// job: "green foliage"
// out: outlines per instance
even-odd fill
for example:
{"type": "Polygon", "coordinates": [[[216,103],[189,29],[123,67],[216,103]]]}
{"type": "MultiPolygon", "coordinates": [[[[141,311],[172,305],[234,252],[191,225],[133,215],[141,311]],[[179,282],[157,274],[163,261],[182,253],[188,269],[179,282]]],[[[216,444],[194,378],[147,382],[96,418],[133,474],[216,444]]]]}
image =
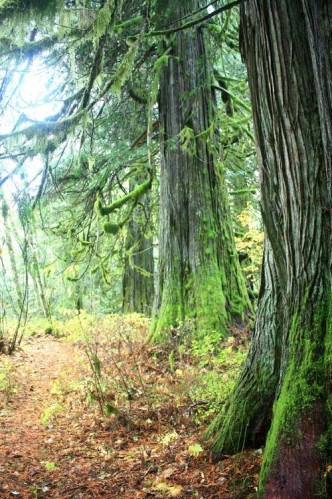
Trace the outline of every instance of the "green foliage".
{"type": "Polygon", "coordinates": [[[95,36],[98,41],[106,32],[108,27],[111,21],[112,15],[112,10],[114,7],[114,1],[112,0],[110,1],[108,0],[104,5],[98,12],[94,25],[95,36]]]}
{"type": "Polygon", "coordinates": [[[157,100],[157,96],[159,85],[159,83],[160,73],[163,67],[168,64],[169,60],[169,56],[168,54],[171,50],[171,48],[170,48],[164,53],[155,61],[153,69],[154,69],[153,74],[153,79],[151,89],[150,105],[152,106],[157,100]]]}
{"type": "Polygon", "coordinates": [[[263,254],[264,232],[259,227],[260,221],[255,214],[252,205],[248,204],[244,210],[239,214],[237,218],[239,225],[237,228],[237,233],[242,235],[236,236],[235,241],[237,250],[247,256],[243,262],[242,265],[246,279],[254,283],[256,288],[258,287],[263,254]]]}
{"type": "Polygon", "coordinates": [[[142,22],[143,18],[142,16],[136,16],[136,17],[126,20],[118,24],[113,27],[114,31],[117,31],[121,35],[123,30],[131,27],[134,25],[139,24],[142,22]]]}
{"type": "Polygon", "coordinates": [[[105,232],[108,234],[116,235],[119,231],[120,230],[120,226],[117,224],[116,224],[109,222],[105,222],[103,226],[105,232]]]}
{"type": "Polygon", "coordinates": [[[188,449],[189,455],[195,457],[193,458],[198,458],[201,452],[203,452],[203,449],[201,445],[197,443],[195,444],[190,445],[188,449]]]}
{"type": "Polygon", "coordinates": [[[52,404],[44,409],[41,416],[41,423],[45,425],[49,424],[52,420],[56,419],[58,415],[62,414],[64,412],[65,408],[61,403],[57,402],[53,404],[52,404]]]}
{"type": "Polygon", "coordinates": [[[169,57],[166,52],[165,54],[161,55],[155,62],[153,67],[156,73],[160,73],[159,72],[162,68],[168,64],[169,60],[169,57]]]}
{"type": "Polygon", "coordinates": [[[4,361],[0,366],[0,393],[3,397],[6,403],[8,403],[14,397],[17,392],[18,388],[17,374],[11,362],[9,361],[4,361]]]}
{"type": "Polygon", "coordinates": [[[179,438],[179,434],[175,431],[168,433],[161,439],[161,443],[165,446],[169,446],[173,441],[178,439],[179,438]]]}
{"type": "Polygon", "coordinates": [[[62,4],[62,0],[0,0],[0,20],[14,16],[21,16],[26,19],[33,16],[37,17],[49,16],[53,17],[62,4]]]}
{"type": "Polygon", "coordinates": [[[187,126],[185,126],[181,131],[179,135],[180,140],[181,142],[181,146],[184,151],[190,155],[197,155],[196,140],[195,134],[193,129],[187,126]]]}
{"type": "Polygon", "coordinates": [[[174,351],[173,349],[169,355],[169,369],[171,373],[174,372],[174,365],[175,365],[174,361],[175,361],[174,351]]]}
{"type": "Polygon", "coordinates": [[[208,419],[218,413],[229,396],[233,388],[241,370],[246,356],[246,348],[234,346],[234,338],[230,337],[228,341],[224,342],[220,333],[215,331],[204,337],[193,340],[189,349],[198,361],[198,368],[197,383],[191,390],[191,397],[195,400],[205,400],[204,404],[198,407],[196,418],[198,422],[202,419],[208,419]]]}
{"type": "Polygon", "coordinates": [[[126,82],[129,78],[133,70],[133,67],[139,47],[140,41],[138,38],[132,45],[130,45],[128,50],[126,54],[122,60],[113,78],[113,89],[115,93],[120,93],[122,87],[126,82]]]}
{"type": "Polygon", "coordinates": [[[46,462],[45,465],[46,470],[48,471],[52,471],[56,469],[56,465],[55,462],[46,462]]]}

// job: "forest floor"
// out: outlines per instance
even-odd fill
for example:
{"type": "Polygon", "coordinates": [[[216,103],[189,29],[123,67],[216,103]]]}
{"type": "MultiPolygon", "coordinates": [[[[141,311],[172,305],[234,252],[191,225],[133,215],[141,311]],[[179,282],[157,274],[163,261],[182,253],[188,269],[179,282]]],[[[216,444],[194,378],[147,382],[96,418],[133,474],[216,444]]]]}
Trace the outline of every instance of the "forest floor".
{"type": "Polygon", "coordinates": [[[197,366],[193,366],[189,358],[172,359],[173,352],[161,347],[150,347],[140,340],[128,340],[128,334],[124,331],[121,343],[119,338],[110,345],[107,338],[94,337],[87,342],[38,334],[28,337],[13,356],[0,356],[0,498],[134,498],[188,497],[193,498],[254,498],[261,459],[260,452],[244,452],[236,456],[225,456],[223,460],[213,464],[208,448],[201,438],[206,425],[194,415],[206,401],[189,398],[187,388],[197,373],[197,366]]]}

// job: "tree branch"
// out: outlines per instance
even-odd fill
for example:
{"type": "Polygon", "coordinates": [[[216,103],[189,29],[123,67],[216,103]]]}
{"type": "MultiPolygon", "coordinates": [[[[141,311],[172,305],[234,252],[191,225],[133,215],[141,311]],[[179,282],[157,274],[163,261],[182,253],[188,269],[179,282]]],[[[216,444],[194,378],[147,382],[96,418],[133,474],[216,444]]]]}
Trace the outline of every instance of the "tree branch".
{"type": "Polygon", "coordinates": [[[167,30],[158,30],[149,32],[144,35],[146,37],[158,36],[169,35],[192,27],[201,24],[210,19],[214,17],[222,12],[227,11],[247,1],[248,0],[237,0],[221,7],[201,18],[189,22],[178,27],[167,30]]]}

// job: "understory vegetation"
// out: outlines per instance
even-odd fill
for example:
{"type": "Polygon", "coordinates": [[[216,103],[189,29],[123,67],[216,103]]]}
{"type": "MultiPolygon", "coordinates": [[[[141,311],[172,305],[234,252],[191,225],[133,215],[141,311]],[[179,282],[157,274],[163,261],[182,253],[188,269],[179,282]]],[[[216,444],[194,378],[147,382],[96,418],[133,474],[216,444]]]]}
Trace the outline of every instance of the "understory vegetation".
{"type": "Polygon", "coordinates": [[[40,445],[27,456],[23,450],[17,460],[11,458],[10,445],[16,445],[9,432],[0,446],[1,452],[10,452],[6,465],[7,479],[0,483],[2,493],[30,494],[29,497],[69,497],[73,486],[70,470],[80,468],[80,490],[100,498],[106,489],[110,497],[145,497],[149,493],[156,497],[254,497],[262,451],[243,452],[236,456],[227,458],[218,468],[212,461],[209,448],[201,435],[219,410],[235,381],[247,350],[248,331],[234,330],[228,341],[221,341],[218,335],[208,340],[191,341],[191,324],[183,324],[171,332],[170,341],[161,345],[149,345],[146,341],[150,320],[139,314],[105,316],[99,319],[84,312],[78,314],[66,312],[67,317],[54,323],[54,329],[46,331],[40,321],[29,323],[22,345],[23,350],[16,351],[0,369],[0,416],[2,420],[11,422],[25,414],[26,424],[34,425],[34,438],[40,439],[40,445]],[[40,398],[36,401],[30,399],[38,383],[32,376],[38,376],[41,368],[44,380],[38,387],[40,398]],[[86,461],[98,463],[98,470],[86,469],[86,461]],[[64,442],[60,434],[65,424],[67,437],[64,442]],[[28,477],[31,461],[36,474],[28,477]],[[22,466],[18,480],[17,475],[18,462],[22,466]],[[48,360],[41,363],[39,356],[46,356],[48,360]],[[82,444],[82,429],[85,436],[82,444]]]}

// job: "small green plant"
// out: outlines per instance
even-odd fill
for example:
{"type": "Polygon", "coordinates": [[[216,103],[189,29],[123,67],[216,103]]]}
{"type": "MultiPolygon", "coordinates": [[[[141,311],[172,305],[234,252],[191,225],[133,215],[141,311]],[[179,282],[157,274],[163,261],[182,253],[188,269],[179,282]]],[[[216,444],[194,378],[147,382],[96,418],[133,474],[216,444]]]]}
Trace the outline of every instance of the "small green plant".
{"type": "Polygon", "coordinates": [[[195,377],[195,381],[189,389],[190,397],[195,403],[195,419],[198,424],[214,415],[219,410],[234,386],[246,356],[246,348],[244,343],[240,348],[234,347],[235,340],[231,336],[226,342],[222,342],[222,338],[220,333],[216,331],[211,334],[202,338],[194,339],[190,347],[190,352],[196,360],[197,364],[199,368],[195,377]]]}
{"type": "Polygon", "coordinates": [[[216,357],[218,353],[221,349],[222,336],[221,332],[217,331],[210,331],[209,335],[193,340],[190,349],[193,355],[200,359],[200,366],[209,365],[216,357]]]}
{"type": "Polygon", "coordinates": [[[175,356],[174,351],[173,349],[169,355],[169,369],[172,374],[174,372],[175,362],[175,356]]]}
{"type": "Polygon", "coordinates": [[[56,464],[53,462],[46,462],[45,465],[46,470],[48,471],[52,471],[56,469],[56,464]]]}
{"type": "Polygon", "coordinates": [[[17,381],[17,376],[15,370],[13,366],[10,362],[5,362],[0,368],[0,392],[3,396],[7,404],[13,397],[16,394],[18,386],[17,381]]]}
{"type": "Polygon", "coordinates": [[[64,411],[64,407],[60,404],[56,403],[44,409],[43,414],[42,412],[41,420],[42,424],[47,424],[58,415],[62,413],[64,411]]]}
{"type": "Polygon", "coordinates": [[[195,458],[198,458],[201,453],[202,451],[203,453],[203,449],[200,444],[196,443],[197,444],[190,445],[188,449],[188,451],[189,455],[195,458]]]}
{"type": "Polygon", "coordinates": [[[179,438],[179,434],[175,431],[168,433],[161,439],[161,443],[165,446],[168,446],[171,442],[176,440],[179,438]]]}

